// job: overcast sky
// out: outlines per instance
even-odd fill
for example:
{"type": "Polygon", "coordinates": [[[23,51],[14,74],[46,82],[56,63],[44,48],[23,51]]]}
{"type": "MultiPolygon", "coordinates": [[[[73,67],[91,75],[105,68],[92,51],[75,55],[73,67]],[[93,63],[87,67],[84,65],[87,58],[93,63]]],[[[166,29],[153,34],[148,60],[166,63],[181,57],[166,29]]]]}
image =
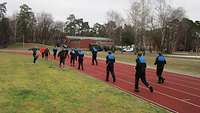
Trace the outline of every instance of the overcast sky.
{"type": "MultiPolygon", "coordinates": [[[[78,19],[79,17],[84,19],[85,21],[89,21],[90,25],[92,25],[97,22],[102,23],[106,22],[106,12],[110,10],[114,10],[119,12],[120,13],[124,16],[128,15],[127,14],[127,10],[130,8],[131,2],[134,0],[0,0],[1,1],[5,1],[7,2],[7,6],[8,14],[9,16],[18,11],[21,4],[25,3],[29,5],[35,13],[44,12],[50,13],[54,16],[54,20],[65,21],[67,17],[71,14],[75,14],[75,15],[78,19]]],[[[181,6],[182,7],[186,10],[186,15],[190,18],[194,20],[200,20],[200,0],[171,0],[173,6],[177,7],[181,6]]]]}

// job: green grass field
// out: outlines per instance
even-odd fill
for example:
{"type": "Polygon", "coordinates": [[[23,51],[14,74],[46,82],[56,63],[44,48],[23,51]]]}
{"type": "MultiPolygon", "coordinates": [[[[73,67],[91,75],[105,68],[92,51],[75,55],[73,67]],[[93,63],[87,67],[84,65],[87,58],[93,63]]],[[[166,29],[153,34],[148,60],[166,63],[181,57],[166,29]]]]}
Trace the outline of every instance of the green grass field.
{"type": "Polygon", "coordinates": [[[40,61],[36,65],[32,64],[32,58],[27,56],[19,55],[4,53],[0,53],[0,60],[1,58],[0,67],[0,113],[167,113],[168,111],[151,104],[135,97],[125,93],[103,82],[97,80],[88,76],[77,71],[72,69],[68,69],[62,70],[57,67],[57,64],[53,64],[53,68],[49,68],[51,62],[40,61]]]}
{"type": "Polygon", "coordinates": [[[23,48],[23,44],[21,43],[17,43],[15,44],[9,45],[7,49],[22,49],[27,49],[35,47],[41,48],[42,47],[47,47],[52,48],[52,46],[50,46],[42,44],[29,43],[25,43],[24,46],[24,48],[23,48]]]}
{"type": "MultiPolygon", "coordinates": [[[[165,68],[166,71],[173,72],[177,73],[190,75],[195,76],[200,76],[200,60],[191,59],[175,58],[167,58],[167,64],[165,68]]],[[[132,53],[127,53],[121,54],[120,52],[116,52],[115,55],[117,61],[120,61],[128,63],[135,64],[135,60],[137,56],[132,53]]],[[[147,62],[149,68],[154,68],[155,70],[156,66],[154,64],[156,56],[158,55],[154,54],[149,54],[149,53],[145,55],[147,62]]],[[[97,55],[101,58],[106,58],[107,53],[105,52],[101,52],[97,55]]],[[[91,55],[91,52],[87,52],[87,55],[91,55]]]]}

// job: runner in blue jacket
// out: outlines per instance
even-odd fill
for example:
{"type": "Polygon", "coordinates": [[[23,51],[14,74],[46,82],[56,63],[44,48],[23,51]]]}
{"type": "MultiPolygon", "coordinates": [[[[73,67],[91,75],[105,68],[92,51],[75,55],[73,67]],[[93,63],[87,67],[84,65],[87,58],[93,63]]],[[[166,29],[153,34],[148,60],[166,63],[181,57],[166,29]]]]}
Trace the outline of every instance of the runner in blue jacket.
{"type": "Polygon", "coordinates": [[[83,67],[84,54],[84,51],[83,50],[79,50],[78,57],[78,69],[80,70],[81,67],[83,71],[84,68],[83,67]]]}
{"type": "Polygon", "coordinates": [[[116,82],[116,79],[114,69],[115,57],[113,53],[112,52],[108,52],[108,54],[106,58],[106,63],[107,65],[106,72],[107,70],[106,81],[109,81],[109,74],[111,71],[112,79],[113,77],[113,82],[116,82]]]}
{"type": "Polygon", "coordinates": [[[158,56],[155,61],[154,65],[157,65],[157,72],[158,82],[159,84],[164,83],[165,77],[164,79],[162,75],[164,68],[164,67],[166,64],[166,60],[164,56],[160,53],[159,52],[158,56]]]}
{"type": "Polygon", "coordinates": [[[145,57],[144,57],[142,52],[140,52],[142,51],[138,52],[138,55],[136,61],[136,65],[135,70],[136,68],[135,79],[135,92],[139,92],[139,79],[141,79],[144,85],[149,88],[150,92],[153,92],[153,87],[149,85],[149,84],[146,79],[146,64],[145,57]]]}

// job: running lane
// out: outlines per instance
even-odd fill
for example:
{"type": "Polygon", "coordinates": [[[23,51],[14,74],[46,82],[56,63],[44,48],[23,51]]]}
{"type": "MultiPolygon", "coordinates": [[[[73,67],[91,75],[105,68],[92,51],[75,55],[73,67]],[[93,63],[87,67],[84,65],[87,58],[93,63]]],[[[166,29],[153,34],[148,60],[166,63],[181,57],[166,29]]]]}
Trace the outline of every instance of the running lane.
{"type": "MultiPolygon", "coordinates": [[[[110,75],[110,82],[107,83],[111,85],[127,92],[133,95],[153,103],[165,108],[173,112],[186,113],[199,113],[200,111],[200,78],[199,78],[183,75],[172,73],[164,72],[164,75],[166,79],[165,83],[161,85],[156,83],[157,81],[155,70],[149,69],[147,69],[147,79],[149,82],[154,88],[154,93],[150,93],[148,89],[140,82],[140,92],[135,94],[134,89],[134,78],[135,80],[134,73],[135,73],[134,66],[126,64],[120,63],[116,63],[115,66],[116,77],[117,81],[116,83],[112,83],[112,79],[110,75]]],[[[98,60],[99,64],[100,65],[96,66],[91,65],[91,58],[85,56],[84,61],[84,68],[83,72],[91,76],[100,80],[105,81],[106,65],[104,60],[98,60]]],[[[69,61],[68,59],[67,63],[70,67],[69,61]]],[[[77,68],[77,65],[73,68],[77,68]]]]}

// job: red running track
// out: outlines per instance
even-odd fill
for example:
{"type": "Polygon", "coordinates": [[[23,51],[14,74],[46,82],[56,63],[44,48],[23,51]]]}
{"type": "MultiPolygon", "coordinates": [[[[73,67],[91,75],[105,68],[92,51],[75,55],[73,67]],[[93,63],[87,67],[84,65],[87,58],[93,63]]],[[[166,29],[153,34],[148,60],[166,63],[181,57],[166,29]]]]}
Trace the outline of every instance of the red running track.
{"type": "MultiPolygon", "coordinates": [[[[147,79],[149,82],[154,88],[154,93],[150,93],[148,89],[140,82],[140,92],[138,93],[134,92],[134,72],[135,74],[134,66],[126,64],[118,63],[116,63],[115,66],[116,80],[118,81],[115,83],[111,83],[112,79],[110,75],[110,80],[109,84],[127,92],[133,95],[148,101],[165,108],[173,112],[186,113],[200,113],[200,78],[193,77],[189,76],[166,72],[164,72],[164,76],[166,79],[165,83],[161,85],[162,84],[157,84],[157,77],[155,72],[156,71],[151,69],[147,69],[147,79]]],[[[84,59],[84,71],[81,71],[97,79],[105,81],[106,69],[105,61],[103,60],[98,60],[99,64],[100,65],[96,66],[91,65],[91,58],[87,57],[85,58],[84,59]]],[[[69,61],[67,58],[67,63],[70,67],[69,61]]],[[[74,67],[77,68],[77,65],[74,67]]]]}
{"type": "MultiPolygon", "coordinates": [[[[108,82],[107,83],[131,94],[138,97],[155,104],[167,109],[173,112],[184,113],[200,113],[200,78],[183,75],[168,72],[164,72],[164,76],[166,79],[165,83],[161,85],[157,83],[157,79],[156,75],[155,70],[149,69],[147,69],[147,79],[149,82],[154,88],[154,93],[150,93],[148,89],[143,86],[145,85],[141,84],[140,85],[140,92],[138,93],[134,92],[134,72],[135,74],[134,66],[126,64],[118,63],[116,63],[115,66],[116,79],[117,81],[116,83],[108,82]]],[[[91,58],[85,56],[84,61],[84,71],[80,71],[87,74],[95,78],[105,81],[106,66],[104,60],[98,60],[99,64],[100,65],[96,66],[91,65],[91,58]]],[[[19,52],[13,51],[16,53],[26,54],[26,55],[31,53],[19,52]]],[[[69,60],[69,59],[67,59],[67,63],[70,67],[69,60]]],[[[110,78],[110,81],[112,81],[112,78],[110,78]]],[[[77,68],[77,65],[74,67],[77,68]]]]}

